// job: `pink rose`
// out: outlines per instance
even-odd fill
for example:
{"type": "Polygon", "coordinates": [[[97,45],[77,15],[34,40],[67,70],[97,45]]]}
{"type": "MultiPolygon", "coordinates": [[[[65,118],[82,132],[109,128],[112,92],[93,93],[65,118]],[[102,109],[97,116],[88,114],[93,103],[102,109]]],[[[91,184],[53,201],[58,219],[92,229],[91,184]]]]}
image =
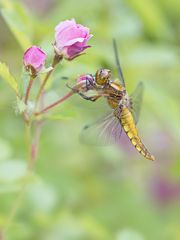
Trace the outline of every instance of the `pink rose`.
{"type": "Polygon", "coordinates": [[[32,75],[36,75],[43,67],[45,63],[46,55],[40,48],[36,46],[33,46],[26,50],[23,57],[23,62],[25,67],[27,71],[30,71],[32,75]]]}
{"type": "Polygon", "coordinates": [[[88,40],[93,36],[89,33],[89,28],[82,26],[84,25],[76,24],[76,23],[74,19],[70,20],[67,20],[58,24],[55,29],[55,45],[54,45],[56,53],[59,55],[63,55],[63,57],[69,60],[71,60],[79,55],[87,48],[91,46],[87,45],[88,40]]]}

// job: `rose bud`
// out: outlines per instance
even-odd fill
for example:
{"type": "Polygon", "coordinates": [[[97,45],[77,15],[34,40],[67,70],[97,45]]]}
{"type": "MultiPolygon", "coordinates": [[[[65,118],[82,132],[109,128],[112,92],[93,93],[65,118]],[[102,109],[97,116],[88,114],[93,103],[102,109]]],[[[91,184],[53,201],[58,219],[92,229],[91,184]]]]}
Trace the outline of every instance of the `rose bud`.
{"type": "Polygon", "coordinates": [[[93,89],[95,84],[95,80],[93,76],[94,75],[88,74],[84,74],[86,75],[82,75],[77,78],[77,84],[80,85],[81,85],[81,90],[84,91],[92,90],[93,89]]]}
{"type": "Polygon", "coordinates": [[[56,26],[55,31],[55,43],[54,45],[55,51],[57,55],[62,55],[65,59],[70,60],[71,60],[80,55],[87,48],[91,46],[87,45],[88,40],[93,36],[89,33],[89,28],[82,26],[84,25],[76,24],[76,23],[74,19],[70,20],[68,20],[61,22],[56,26]]]}
{"type": "Polygon", "coordinates": [[[36,46],[33,46],[26,50],[23,57],[23,62],[25,67],[27,71],[29,71],[31,75],[35,77],[39,71],[43,68],[45,63],[46,55],[40,48],[36,46]]]}

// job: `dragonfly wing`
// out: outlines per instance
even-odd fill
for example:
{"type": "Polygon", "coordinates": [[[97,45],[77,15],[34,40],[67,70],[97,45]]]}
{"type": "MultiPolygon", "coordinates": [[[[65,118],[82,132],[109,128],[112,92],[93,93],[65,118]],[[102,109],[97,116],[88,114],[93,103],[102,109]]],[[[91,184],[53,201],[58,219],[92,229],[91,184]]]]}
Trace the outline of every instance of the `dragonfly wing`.
{"type": "Polygon", "coordinates": [[[113,47],[115,58],[116,63],[118,70],[119,76],[121,80],[121,84],[125,87],[125,82],[122,70],[120,63],[118,52],[117,44],[115,39],[113,39],[113,47]]]}
{"type": "Polygon", "coordinates": [[[131,112],[132,113],[136,124],[138,123],[136,122],[138,122],[141,109],[142,103],[143,98],[144,86],[142,82],[140,82],[137,86],[133,93],[130,96],[130,104],[129,108],[131,112]]]}
{"type": "Polygon", "coordinates": [[[118,118],[114,116],[113,112],[105,117],[99,120],[92,124],[88,125],[85,126],[82,131],[80,135],[80,142],[84,144],[100,146],[104,146],[114,144],[118,142],[120,138],[122,130],[120,122],[118,118]]]}

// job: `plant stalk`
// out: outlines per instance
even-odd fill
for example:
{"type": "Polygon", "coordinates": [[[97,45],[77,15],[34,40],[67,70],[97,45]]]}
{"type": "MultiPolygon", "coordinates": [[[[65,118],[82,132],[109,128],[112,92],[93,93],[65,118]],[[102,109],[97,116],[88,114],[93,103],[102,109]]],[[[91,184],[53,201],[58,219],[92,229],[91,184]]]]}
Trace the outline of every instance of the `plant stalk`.
{"type": "Polygon", "coordinates": [[[30,93],[33,83],[34,77],[33,79],[32,75],[29,81],[28,85],[25,96],[25,104],[27,104],[30,93]]]}
{"type": "Polygon", "coordinates": [[[42,94],[46,84],[56,65],[64,58],[60,55],[55,54],[53,61],[51,67],[52,65],[52,70],[49,71],[46,75],[41,85],[38,93],[36,98],[36,102],[38,102],[42,94]]]}
{"type": "Polygon", "coordinates": [[[48,111],[58,105],[66,100],[72,96],[75,92],[73,90],[71,91],[62,98],[50,105],[46,107],[40,111],[35,113],[35,114],[33,115],[38,116],[48,111]]]}

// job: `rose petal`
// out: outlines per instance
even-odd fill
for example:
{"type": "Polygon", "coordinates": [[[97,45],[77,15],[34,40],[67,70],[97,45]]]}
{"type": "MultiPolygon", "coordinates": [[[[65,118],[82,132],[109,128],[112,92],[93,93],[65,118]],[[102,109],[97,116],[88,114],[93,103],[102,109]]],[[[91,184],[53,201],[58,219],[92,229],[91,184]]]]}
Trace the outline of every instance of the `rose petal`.
{"type": "Polygon", "coordinates": [[[55,31],[59,33],[63,30],[69,27],[76,26],[76,23],[74,19],[70,20],[67,20],[63,22],[61,22],[55,27],[55,31]]]}
{"type": "Polygon", "coordinates": [[[89,28],[85,27],[84,26],[80,24],[76,24],[75,20],[73,19],[71,20],[67,20],[59,24],[55,29],[55,43],[54,48],[57,54],[62,54],[67,59],[72,59],[78,55],[88,47],[87,45],[87,41],[93,36],[89,34],[89,28]]]}
{"type": "Polygon", "coordinates": [[[55,36],[56,42],[58,42],[60,46],[61,45],[65,46],[67,45],[66,43],[70,40],[72,40],[78,38],[86,38],[87,36],[87,34],[81,31],[82,30],[75,27],[68,27],[70,28],[65,29],[59,33],[58,32],[55,36]]]}
{"type": "Polygon", "coordinates": [[[23,60],[25,67],[30,66],[32,66],[35,70],[36,72],[40,71],[42,67],[43,67],[45,63],[46,55],[40,48],[36,46],[33,46],[28,49],[27,49],[25,53],[24,52],[23,60]]]}

